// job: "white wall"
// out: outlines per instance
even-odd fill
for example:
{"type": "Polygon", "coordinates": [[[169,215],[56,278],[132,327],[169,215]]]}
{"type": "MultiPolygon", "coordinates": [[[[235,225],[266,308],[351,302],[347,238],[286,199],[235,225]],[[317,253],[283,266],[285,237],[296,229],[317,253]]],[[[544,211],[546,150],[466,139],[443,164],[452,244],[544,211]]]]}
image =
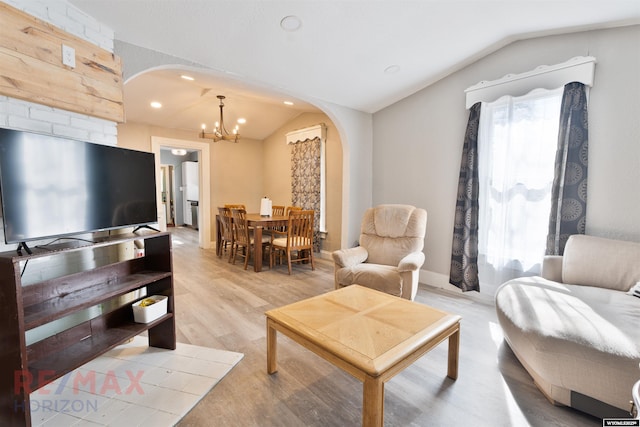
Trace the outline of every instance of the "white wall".
{"type": "MultiPolygon", "coordinates": [[[[448,287],[448,281],[453,224],[460,159],[468,112],[465,108],[464,89],[481,81],[497,79],[507,74],[529,71],[540,65],[564,62],[573,57],[590,55],[597,58],[595,82],[590,94],[589,116],[590,144],[587,234],[640,241],[640,134],[640,26],[635,26],[538,38],[511,43],[429,87],[373,115],[373,203],[410,203],[428,210],[428,221],[425,248],[426,260],[420,280],[438,286],[448,287]]],[[[481,292],[493,293],[493,289],[485,286],[481,292]]]]}
{"type": "Polygon", "coordinates": [[[317,102],[316,106],[321,107],[333,122],[340,133],[343,148],[342,219],[342,225],[341,248],[352,247],[359,239],[361,221],[365,210],[372,206],[373,162],[373,152],[372,115],[330,103],[317,102]]]}

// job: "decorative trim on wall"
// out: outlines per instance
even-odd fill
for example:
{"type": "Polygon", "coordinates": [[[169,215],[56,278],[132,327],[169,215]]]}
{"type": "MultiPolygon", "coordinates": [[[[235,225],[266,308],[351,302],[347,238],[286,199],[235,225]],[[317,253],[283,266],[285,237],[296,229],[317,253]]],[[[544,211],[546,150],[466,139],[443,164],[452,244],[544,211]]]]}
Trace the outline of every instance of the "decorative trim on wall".
{"type": "Polygon", "coordinates": [[[327,128],[324,123],[320,123],[320,124],[301,129],[296,130],[286,133],[286,144],[293,144],[306,141],[307,140],[312,140],[316,138],[320,138],[321,142],[324,143],[326,139],[326,132],[327,128]]]}
{"type": "Polygon", "coordinates": [[[124,122],[122,71],[120,58],[112,53],[15,8],[0,2],[0,94],[52,107],[118,122],[124,122]]]}
{"type": "Polygon", "coordinates": [[[587,57],[575,57],[563,63],[548,66],[542,65],[533,70],[519,74],[508,74],[500,79],[489,81],[482,81],[466,89],[466,108],[468,109],[478,102],[492,102],[505,95],[518,96],[523,95],[537,88],[556,89],[574,81],[582,83],[589,87],[593,86],[594,73],[596,58],[589,56],[587,57]]]}

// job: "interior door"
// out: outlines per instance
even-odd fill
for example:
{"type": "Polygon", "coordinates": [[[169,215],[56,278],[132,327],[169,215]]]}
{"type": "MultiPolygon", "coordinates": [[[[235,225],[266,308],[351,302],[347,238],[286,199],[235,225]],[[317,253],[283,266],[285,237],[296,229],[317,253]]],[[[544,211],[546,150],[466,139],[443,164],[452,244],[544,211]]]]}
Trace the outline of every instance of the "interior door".
{"type": "Polygon", "coordinates": [[[161,186],[162,184],[161,191],[163,209],[165,213],[166,222],[167,226],[175,226],[174,199],[174,178],[173,180],[174,169],[172,165],[162,165],[161,168],[162,173],[161,186]]]}

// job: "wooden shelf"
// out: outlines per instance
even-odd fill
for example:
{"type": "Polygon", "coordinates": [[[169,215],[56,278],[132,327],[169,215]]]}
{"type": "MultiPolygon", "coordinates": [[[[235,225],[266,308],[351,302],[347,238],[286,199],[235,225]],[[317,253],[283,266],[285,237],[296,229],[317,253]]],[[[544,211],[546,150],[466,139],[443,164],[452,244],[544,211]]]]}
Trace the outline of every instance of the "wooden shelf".
{"type": "Polygon", "coordinates": [[[61,243],[37,246],[31,248],[32,254],[23,253],[21,254],[16,251],[9,251],[0,253],[0,259],[7,259],[15,262],[55,255],[59,253],[68,253],[109,246],[116,244],[125,243],[138,240],[144,240],[150,237],[165,233],[149,231],[143,231],[136,233],[112,234],[101,236],[96,236],[90,241],[86,240],[68,239],[65,238],[61,243]]]}
{"type": "MultiPolygon", "coordinates": [[[[43,247],[34,247],[31,254],[19,254],[15,252],[0,253],[0,300],[4,304],[0,311],[0,381],[0,426],[31,426],[30,392],[66,374],[116,346],[143,332],[148,331],[149,345],[174,350],[176,346],[171,235],[165,232],[145,232],[140,234],[111,235],[98,238],[93,242],[69,242],[43,247]],[[133,242],[144,242],[145,256],[119,261],[23,286],[22,281],[22,270],[29,260],[45,257],[53,257],[49,261],[53,267],[69,254],[133,242]],[[121,301],[119,297],[146,288],[146,295],[161,294],[168,297],[167,314],[147,324],[134,323],[131,303],[121,301]],[[88,308],[102,305],[101,314],[27,346],[25,332],[46,325],[88,308]],[[18,374],[27,370],[31,373],[33,380],[30,387],[21,387],[15,383],[18,374]]],[[[55,325],[56,329],[65,327],[63,321],[55,325]]]]}
{"type": "Polygon", "coordinates": [[[40,388],[71,371],[68,366],[81,366],[141,333],[150,329],[168,320],[172,320],[174,314],[169,313],[152,322],[145,324],[131,322],[107,329],[91,336],[53,353],[46,357],[29,364],[29,369],[35,382],[41,380],[41,382],[32,384],[33,389],[40,388]]]}
{"type": "Polygon", "coordinates": [[[24,307],[24,319],[25,329],[28,330],[61,318],[78,311],[96,305],[114,297],[120,296],[137,289],[171,276],[171,272],[159,272],[147,271],[118,278],[56,297],[28,306],[24,307]]]}

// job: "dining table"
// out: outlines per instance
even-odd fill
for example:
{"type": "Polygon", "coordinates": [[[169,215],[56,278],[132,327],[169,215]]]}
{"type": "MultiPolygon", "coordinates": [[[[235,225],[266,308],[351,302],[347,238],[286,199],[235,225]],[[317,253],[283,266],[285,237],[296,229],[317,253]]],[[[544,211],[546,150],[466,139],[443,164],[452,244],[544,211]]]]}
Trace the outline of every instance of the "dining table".
{"type": "MultiPolygon", "coordinates": [[[[266,228],[286,228],[289,217],[285,215],[263,216],[258,213],[247,213],[246,216],[248,226],[253,229],[253,242],[262,242],[263,230],[266,228]]],[[[259,273],[262,269],[262,259],[263,255],[262,250],[262,244],[254,244],[254,271],[259,273]]],[[[216,254],[220,257],[222,249],[221,225],[219,215],[216,215],[216,254]]]]}

